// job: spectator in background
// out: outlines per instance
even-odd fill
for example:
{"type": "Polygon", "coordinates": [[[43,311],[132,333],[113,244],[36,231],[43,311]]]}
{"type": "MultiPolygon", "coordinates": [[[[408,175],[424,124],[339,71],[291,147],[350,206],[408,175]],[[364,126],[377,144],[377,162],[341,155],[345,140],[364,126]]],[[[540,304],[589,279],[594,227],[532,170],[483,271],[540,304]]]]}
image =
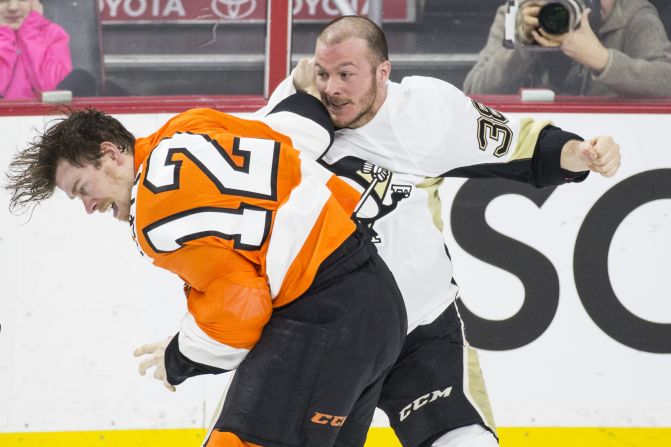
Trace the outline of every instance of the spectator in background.
{"type": "Polygon", "coordinates": [[[8,99],[36,98],[42,92],[56,89],[72,70],[72,66],[69,45],[69,36],[61,27],[42,16],[42,5],[39,0],[0,0],[0,97],[8,99]]]}
{"type": "Polygon", "coordinates": [[[548,88],[562,95],[596,95],[646,97],[671,96],[671,45],[656,9],[648,0],[602,0],[587,2],[595,5],[593,12],[586,8],[578,28],[565,34],[552,36],[538,27],[538,12],[541,5],[548,2],[531,2],[523,4],[520,9],[522,20],[518,20],[518,40],[526,41],[545,47],[554,47],[561,51],[536,51],[529,46],[516,44],[514,50],[503,47],[506,4],[499,8],[485,47],[480,53],[478,61],[468,74],[464,83],[464,92],[468,94],[515,94],[522,88],[548,88]],[[589,17],[597,13],[597,26],[591,25],[589,17]]]}
{"type": "Polygon", "coordinates": [[[666,30],[667,36],[671,40],[671,2],[668,0],[650,0],[657,10],[660,18],[666,30]]]}

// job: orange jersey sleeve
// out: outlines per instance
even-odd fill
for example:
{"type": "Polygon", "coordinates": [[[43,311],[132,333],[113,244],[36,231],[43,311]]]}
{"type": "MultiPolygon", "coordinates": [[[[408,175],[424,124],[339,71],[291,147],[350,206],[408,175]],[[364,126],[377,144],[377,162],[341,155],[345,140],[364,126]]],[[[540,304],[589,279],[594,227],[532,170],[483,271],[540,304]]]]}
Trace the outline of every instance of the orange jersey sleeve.
{"type": "Polygon", "coordinates": [[[188,310],[204,333],[211,338],[234,348],[250,349],[256,342],[272,311],[272,306],[268,287],[264,277],[260,276],[251,263],[232,250],[201,242],[194,242],[169,255],[159,257],[154,261],[157,266],[166,268],[177,274],[190,286],[187,291],[187,302],[188,310]]]}

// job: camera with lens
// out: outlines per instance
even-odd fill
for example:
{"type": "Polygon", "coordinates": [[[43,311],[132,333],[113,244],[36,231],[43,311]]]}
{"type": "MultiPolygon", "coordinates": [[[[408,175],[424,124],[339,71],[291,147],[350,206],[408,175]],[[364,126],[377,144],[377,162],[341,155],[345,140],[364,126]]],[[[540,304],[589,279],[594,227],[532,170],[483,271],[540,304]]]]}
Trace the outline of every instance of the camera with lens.
{"type": "Polygon", "coordinates": [[[588,8],[592,10],[590,17],[590,23],[595,30],[598,25],[597,21],[600,17],[600,0],[549,0],[545,1],[533,0],[509,0],[505,18],[504,47],[511,48],[521,44],[531,49],[546,50],[552,50],[557,48],[546,48],[539,45],[534,41],[530,41],[524,36],[518,35],[521,27],[523,6],[527,3],[532,2],[540,6],[538,17],[539,28],[552,35],[561,35],[577,29],[580,25],[584,10],[588,8]]]}

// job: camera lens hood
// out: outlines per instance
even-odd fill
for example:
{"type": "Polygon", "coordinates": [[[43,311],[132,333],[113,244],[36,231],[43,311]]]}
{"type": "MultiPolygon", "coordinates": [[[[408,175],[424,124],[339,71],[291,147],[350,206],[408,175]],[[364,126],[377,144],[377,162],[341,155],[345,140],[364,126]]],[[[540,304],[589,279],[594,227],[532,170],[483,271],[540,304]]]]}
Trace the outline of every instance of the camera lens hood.
{"type": "Polygon", "coordinates": [[[538,17],[539,27],[541,28],[550,34],[557,35],[563,34],[569,31],[571,27],[571,12],[565,4],[558,2],[552,2],[542,6],[539,12],[538,17]]]}

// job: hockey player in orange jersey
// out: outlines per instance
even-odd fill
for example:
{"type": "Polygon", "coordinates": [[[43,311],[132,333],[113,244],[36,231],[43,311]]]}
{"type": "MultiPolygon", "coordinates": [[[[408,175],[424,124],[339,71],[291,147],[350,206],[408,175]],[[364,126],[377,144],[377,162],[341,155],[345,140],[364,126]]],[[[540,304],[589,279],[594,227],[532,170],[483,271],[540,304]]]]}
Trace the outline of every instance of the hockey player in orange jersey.
{"type": "Polygon", "coordinates": [[[154,375],[170,389],[192,376],[237,370],[222,411],[208,439],[207,446],[295,446],[364,445],[359,428],[370,423],[385,375],[399,354],[407,326],[403,302],[395,282],[370,241],[350,219],[359,196],[352,188],[310,159],[303,159],[297,149],[326,150],[333,140],[333,127],[321,102],[305,93],[288,97],[261,121],[246,120],[208,109],[194,109],[175,116],[153,135],[136,139],[113,117],[94,110],[76,111],[54,125],[14,158],[8,175],[12,209],[29,207],[51,195],[56,187],[82,201],[87,213],[106,212],[129,224],[138,249],[151,262],[178,275],[184,280],[188,311],[178,333],[165,342],[141,347],[135,355],[145,355],[140,371],[155,368],[154,375]]]}

